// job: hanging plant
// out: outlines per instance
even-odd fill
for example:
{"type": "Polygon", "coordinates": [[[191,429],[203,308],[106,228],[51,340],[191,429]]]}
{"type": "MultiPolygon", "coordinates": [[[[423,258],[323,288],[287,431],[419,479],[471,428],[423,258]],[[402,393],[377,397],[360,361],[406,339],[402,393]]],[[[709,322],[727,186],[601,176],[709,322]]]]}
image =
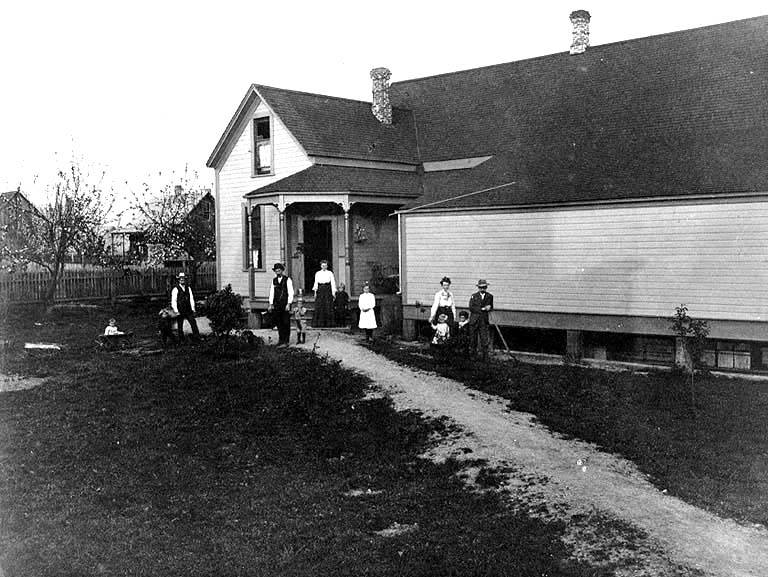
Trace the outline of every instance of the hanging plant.
{"type": "Polygon", "coordinates": [[[364,242],[368,240],[367,232],[365,226],[357,224],[354,232],[355,238],[355,242],[358,243],[364,242]]]}

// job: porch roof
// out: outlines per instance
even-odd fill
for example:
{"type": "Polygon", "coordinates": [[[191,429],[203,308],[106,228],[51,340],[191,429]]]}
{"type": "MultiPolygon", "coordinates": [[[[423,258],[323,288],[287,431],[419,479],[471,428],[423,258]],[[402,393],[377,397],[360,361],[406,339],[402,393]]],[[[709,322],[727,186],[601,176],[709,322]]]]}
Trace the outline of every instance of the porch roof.
{"type": "Polygon", "coordinates": [[[316,165],[245,194],[245,198],[254,198],[277,193],[347,193],[373,196],[378,195],[395,196],[404,200],[418,197],[421,193],[421,185],[418,173],[410,171],[388,170],[355,167],[324,165],[316,165]]]}

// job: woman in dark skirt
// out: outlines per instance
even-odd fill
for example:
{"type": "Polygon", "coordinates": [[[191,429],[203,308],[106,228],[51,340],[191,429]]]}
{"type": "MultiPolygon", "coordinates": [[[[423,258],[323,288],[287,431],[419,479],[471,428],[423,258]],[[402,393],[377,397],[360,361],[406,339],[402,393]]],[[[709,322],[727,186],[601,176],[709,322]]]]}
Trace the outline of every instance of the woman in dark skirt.
{"type": "Polygon", "coordinates": [[[441,288],[435,295],[434,301],[430,313],[430,323],[436,323],[440,314],[445,314],[447,318],[447,324],[453,328],[456,317],[456,310],[455,301],[452,292],[450,291],[451,281],[449,277],[443,277],[440,282],[441,288]]]}
{"type": "Polygon", "coordinates": [[[313,290],[315,293],[315,305],[312,324],[313,327],[328,327],[333,325],[333,304],[336,291],[336,285],[334,276],[332,271],[328,270],[328,261],[323,259],[320,263],[321,269],[315,273],[313,290]]]}

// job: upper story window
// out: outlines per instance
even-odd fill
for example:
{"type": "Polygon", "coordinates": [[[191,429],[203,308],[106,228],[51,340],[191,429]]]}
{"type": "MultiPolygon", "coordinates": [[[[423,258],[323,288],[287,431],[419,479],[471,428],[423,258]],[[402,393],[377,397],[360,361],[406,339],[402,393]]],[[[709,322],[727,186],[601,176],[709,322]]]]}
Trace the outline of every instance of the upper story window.
{"type": "Polygon", "coordinates": [[[253,119],[253,175],[259,175],[272,174],[272,155],[271,125],[269,117],[262,117],[253,119]]]}

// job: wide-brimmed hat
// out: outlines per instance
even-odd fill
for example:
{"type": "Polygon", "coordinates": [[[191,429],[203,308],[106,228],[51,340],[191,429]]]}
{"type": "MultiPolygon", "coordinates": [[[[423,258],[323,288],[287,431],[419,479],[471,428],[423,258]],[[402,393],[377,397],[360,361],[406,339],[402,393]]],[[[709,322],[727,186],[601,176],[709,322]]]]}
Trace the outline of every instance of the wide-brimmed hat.
{"type": "Polygon", "coordinates": [[[476,286],[479,288],[484,288],[488,286],[488,282],[484,279],[479,279],[476,286]]]}
{"type": "Polygon", "coordinates": [[[438,315],[438,321],[446,321],[448,318],[446,314],[442,313],[443,314],[438,315]]]}
{"type": "Polygon", "coordinates": [[[284,271],[285,270],[285,266],[281,263],[280,264],[279,262],[274,264],[272,269],[273,271],[282,270],[284,271]]]}
{"type": "Polygon", "coordinates": [[[182,279],[186,279],[186,276],[184,272],[181,272],[177,274],[177,279],[181,280],[182,279]]]}

